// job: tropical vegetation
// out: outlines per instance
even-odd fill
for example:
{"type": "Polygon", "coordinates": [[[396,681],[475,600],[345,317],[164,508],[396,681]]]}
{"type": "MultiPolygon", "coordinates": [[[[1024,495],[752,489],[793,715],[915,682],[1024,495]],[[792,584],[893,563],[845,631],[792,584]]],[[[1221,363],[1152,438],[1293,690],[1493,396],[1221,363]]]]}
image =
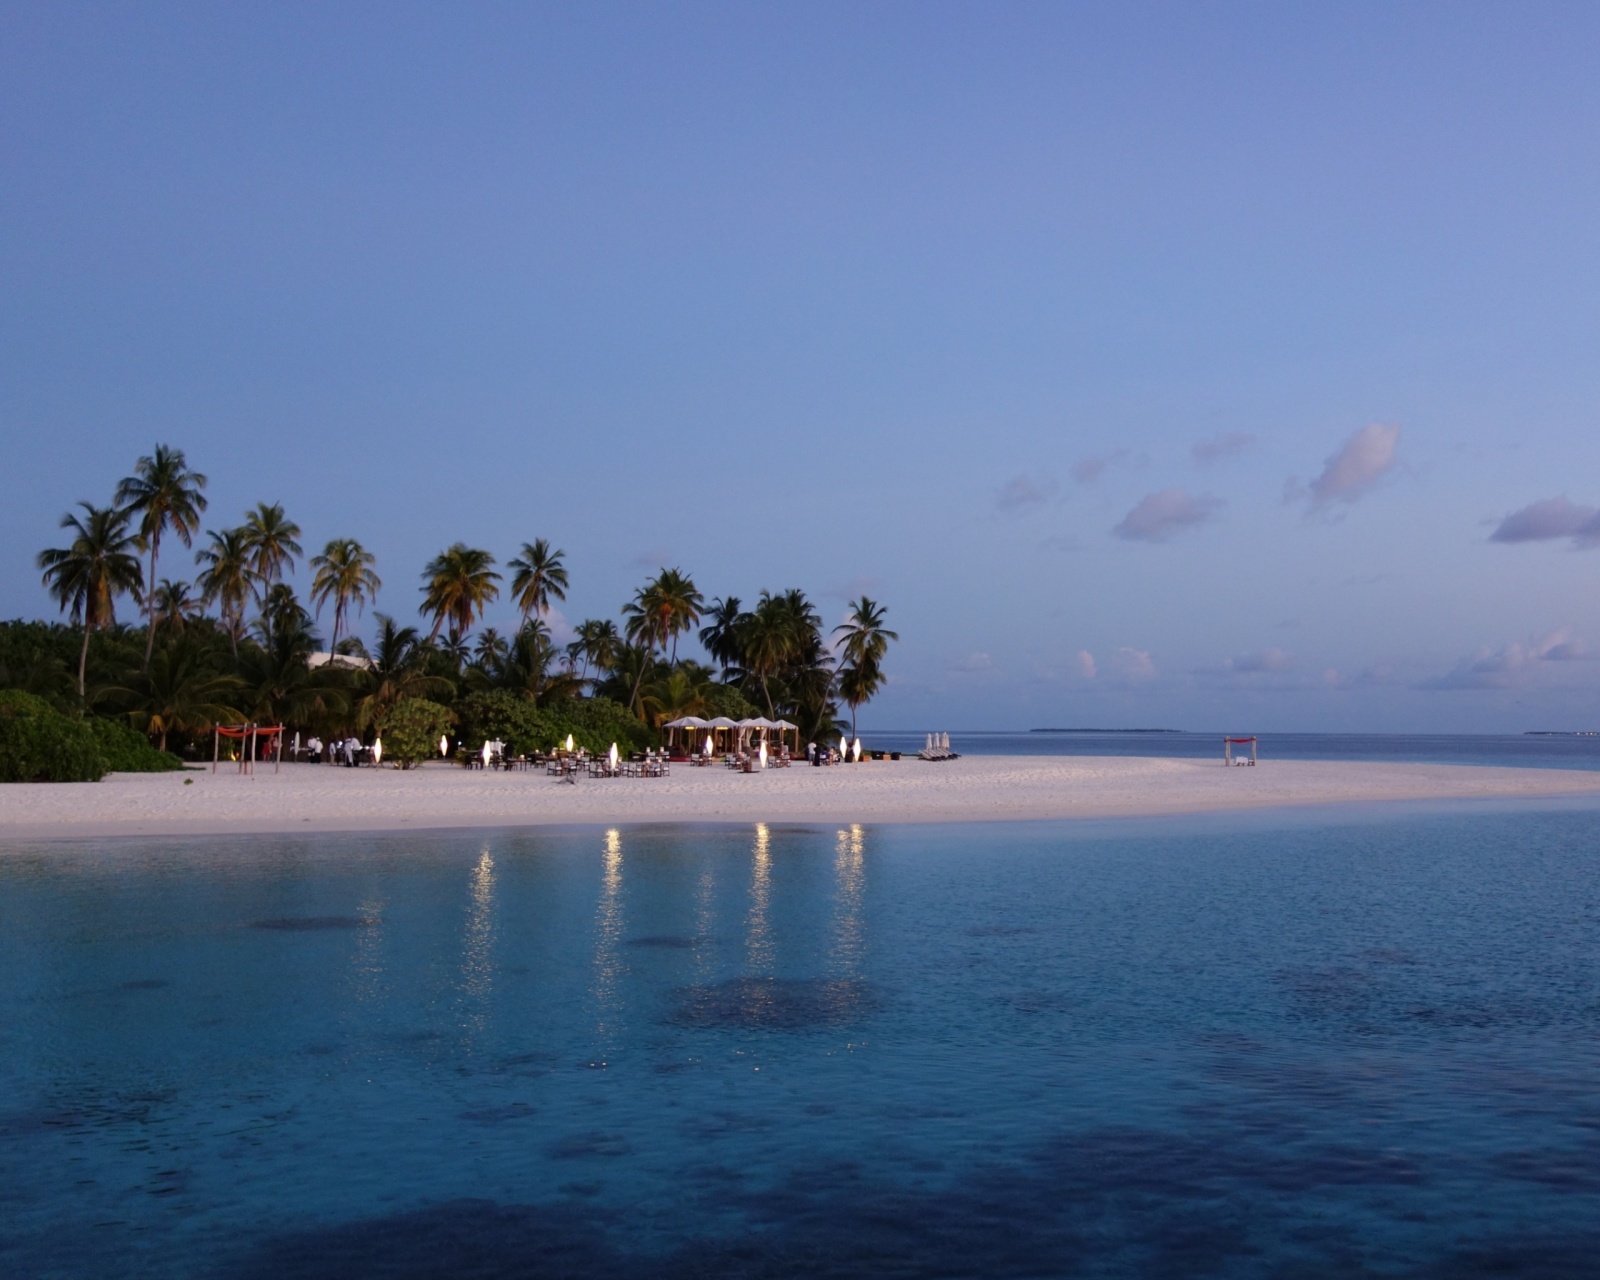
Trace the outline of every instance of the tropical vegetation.
{"type": "Polygon", "coordinates": [[[38,554],[37,565],[64,621],[0,623],[0,736],[10,754],[0,768],[4,778],[91,778],[113,769],[171,767],[176,758],[209,759],[212,729],[219,724],[283,724],[289,737],[383,737],[386,759],[410,765],[437,755],[439,736],[462,758],[492,738],[519,752],[547,749],[568,737],[592,751],[657,745],[668,722],[683,716],[785,719],[798,726],[802,740],[825,741],[856,729],[859,710],[882,690],[890,642],[884,605],[865,597],[850,603],[845,622],[828,633],[816,604],[801,589],[762,590],[749,608],[734,594],[709,598],[681,566],[663,567],[640,585],[613,618],[588,617],[569,625],[556,610],[573,587],[565,553],[549,538],[530,538],[504,561],[505,579],[491,550],[455,541],[426,564],[420,576],[416,626],[382,610],[365,638],[354,627],[384,589],[376,555],[354,536],[333,537],[307,559],[301,529],[281,503],[258,503],[234,525],[205,526],[207,477],[191,468],[182,450],[159,444],[136,462],[105,507],[84,502],[62,519],[63,542],[38,554]],[[485,625],[504,583],[513,626],[485,625]],[[192,554],[193,574],[174,572],[174,545],[192,554]],[[310,579],[304,602],[294,584],[302,559],[310,579]]]}

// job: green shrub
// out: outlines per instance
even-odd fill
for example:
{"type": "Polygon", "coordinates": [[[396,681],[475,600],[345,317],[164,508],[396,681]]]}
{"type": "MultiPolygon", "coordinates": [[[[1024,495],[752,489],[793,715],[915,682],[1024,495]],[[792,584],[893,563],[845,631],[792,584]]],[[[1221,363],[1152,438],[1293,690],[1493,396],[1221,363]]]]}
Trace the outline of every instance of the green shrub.
{"type": "Polygon", "coordinates": [[[748,700],[739,689],[731,685],[711,683],[704,693],[706,708],[703,714],[706,719],[725,717],[736,721],[761,716],[765,713],[748,700]]]}
{"type": "Polygon", "coordinates": [[[597,754],[606,752],[614,741],[625,752],[653,745],[656,736],[616,702],[600,697],[564,701],[540,708],[530,700],[504,691],[487,691],[467,695],[456,704],[461,717],[460,754],[464,757],[478,754],[485,740],[502,740],[512,755],[551,751],[571,735],[575,745],[597,754]]]}
{"type": "Polygon", "coordinates": [[[437,753],[439,740],[455,722],[456,716],[447,708],[428,699],[402,698],[385,717],[378,727],[383,746],[383,759],[406,769],[431,758],[437,753]]]}
{"type": "Polygon", "coordinates": [[[0,691],[0,782],[99,781],[107,771],[107,763],[92,729],[85,722],[62,715],[41,698],[16,690],[0,691]]]}
{"type": "Polygon", "coordinates": [[[180,770],[184,767],[181,759],[171,753],[157,750],[144,735],[124,724],[103,718],[92,718],[86,721],[111,772],[159,772],[180,770]]]}

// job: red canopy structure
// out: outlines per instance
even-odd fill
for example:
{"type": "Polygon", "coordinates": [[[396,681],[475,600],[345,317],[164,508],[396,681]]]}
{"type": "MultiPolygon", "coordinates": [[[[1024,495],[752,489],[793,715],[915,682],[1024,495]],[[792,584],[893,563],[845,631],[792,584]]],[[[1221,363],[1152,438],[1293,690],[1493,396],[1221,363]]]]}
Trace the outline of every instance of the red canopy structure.
{"type": "Polygon", "coordinates": [[[214,725],[213,773],[216,772],[220,754],[220,741],[222,737],[240,740],[245,748],[240,754],[238,771],[242,774],[252,774],[254,764],[259,757],[259,746],[261,738],[266,737],[277,749],[273,753],[274,773],[278,772],[281,755],[281,744],[284,726],[260,726],[252,724],[230,726],[214,725]]]}
{"type": "Polygon", "coordinates": [[[1257,763],[1257,738],[1253,736],[1247,737],[1224,737],[1224,762],[1225,766],[1234,764],[1232,749],[1235,745],[1242,746],[1248,744],[1250,748],[1250,755],[1247,761],[1241,758],[1237,764],[1253,766],[1257,763]]]}

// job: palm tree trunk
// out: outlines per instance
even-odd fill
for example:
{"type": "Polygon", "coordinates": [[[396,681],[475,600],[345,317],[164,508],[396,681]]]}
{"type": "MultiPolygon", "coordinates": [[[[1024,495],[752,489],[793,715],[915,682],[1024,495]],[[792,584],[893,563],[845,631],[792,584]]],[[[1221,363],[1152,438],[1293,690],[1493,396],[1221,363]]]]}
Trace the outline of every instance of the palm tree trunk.
{"type": "Polygon", "coordinates": [[[86,610],[84,625],[84,637],[80,653],[80,659],[78,667],[78,689],[80,700],[86,699],[86,663],[91,629],[86,610]]]}
{"type": "Polygon", "coordinates": [[[150,563],[150,574],[146,587],[145,609],[147,620],[147,640],[142,669],[143,674],[148,674],[152,655],[155,624],[154,613],[154,600],[159,537],[159,529],[152,535],[150,563]]]}
{"type": "Polygon", "coordinates": [[[330,643],[330,655],[336,653],[339,634],[341,627],[343,608],[343,602],[341,598],[336,605],[333,633],[330,643]]]}

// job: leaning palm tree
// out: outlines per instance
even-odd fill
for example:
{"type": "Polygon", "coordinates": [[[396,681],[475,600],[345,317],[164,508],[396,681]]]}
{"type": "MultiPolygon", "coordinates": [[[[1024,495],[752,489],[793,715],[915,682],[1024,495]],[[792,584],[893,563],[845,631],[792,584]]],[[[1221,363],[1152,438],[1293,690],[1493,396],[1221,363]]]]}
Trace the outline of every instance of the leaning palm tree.
{"type": "Polygon", "coordinates": [[[157,444],[152,455],[140,457],[135,465],[135,473],[119,482],[113,501],[139,519],[138,539],[149,554],[149,573],[145,580],[145,606],[148,626],[142,671],[149,669],[156,625],[154,611],[159,545],[163,532],[170,528],[186,548],[190,546],[208,502],[202,491],[207,483],[207,477],[188,468],[183,451],[157,444]]]}
{"type": "Polygon", "coordinates": [[[470,548],[459,541],[429,563],[424,570],[424,601],[419,612],[434,618],[429,640],[435,639],[447,620],[465,635],[488,605],[498,597],[500,575],[493,570],[494,558],[488,551],[470,548]]]}
{"type": "Polygon", "coordinates": [[[129,531],[129,513],[115,508],[99,508],[84,502],[82,517],[70,513],[62,517],[61,527],[75,532],[69,547],[41,551],[36,563],[43,572],[43,583],[76,624],[81,620],[84,630],[77,677],[79,699],[85,698],[87,653],[92,632],[115,622],[115,598],[127,592],[139,600],[143,573],[135,552],[138,540],[129,531]]]}
{"type": "Polygon", "coordinates": [[[609,669],[612,659],[622,646],[622,639],[613,620],[587,619],[576,628],[575,638],[567,647],[569,659],[575,663],[581,657],[583,664],[582,680],[588,680],[591,664],[597,672],[609,669]]]}
{"type": "Polygon", "coordinates": [[[334,621],[329,651],[336,651],[349,606],[353,603],[360,612],[368,601],[374,599],[382,584],[373,567],[377,558],[354,539],[335,539],[328,542],[321,554],[310,559],[310,566],[315,570],[310,597],[319,614],[322,605],[331,599],[334,603],[334,621]]]}
{"type": "Polygon", "coordinates": [[[548,612],[551,600],[564,600],[569,581],[563,560],[565,552],[559,549],[552,550],[547,540],[538,539],[532,543],[524,543],[518,556],[508,561],[508,567],[516,572],[511,584],[513,597],[525,621],[537,616],[541,618],[548,612]]]}
{"type": "Polygon", "coordinates": [[[196,562],[203,568],[196,582],[206,603],[217,605],[235,657],[238,652],[238,642],[244,627],[245,604],[254,593],[259,579],[252,566],[252,559],[244,528],[210,531],[210,545],[196,553],[196,562]]]}
{"type": "Polygon", "coordinates": [[[286,571],[292,572],[295,560],[303,552],[298,539],[301,533],[300,527],[287,518],[282,504],[261,503],[247,513],[243,528],[245,543],[259,590],[263,590],[281,578],[286,571]]]}

